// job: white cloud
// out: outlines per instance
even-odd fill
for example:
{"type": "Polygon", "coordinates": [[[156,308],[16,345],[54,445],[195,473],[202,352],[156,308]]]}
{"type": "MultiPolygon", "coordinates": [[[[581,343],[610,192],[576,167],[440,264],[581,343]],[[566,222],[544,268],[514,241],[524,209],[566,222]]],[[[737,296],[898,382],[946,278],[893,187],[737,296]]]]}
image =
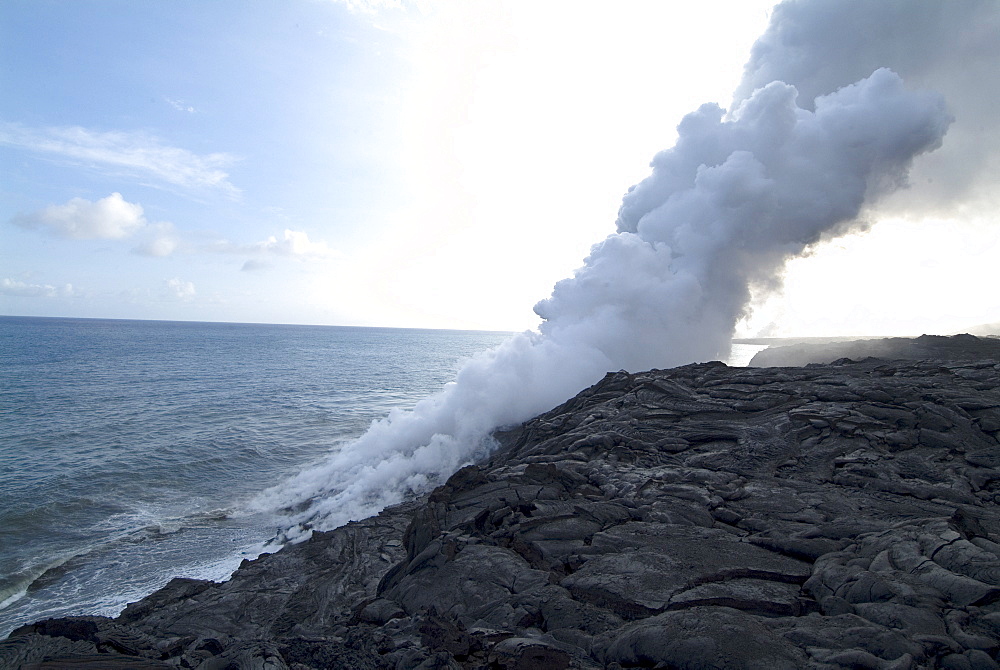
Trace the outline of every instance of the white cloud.
{"type": "Polygon", "coordinates": [[[993,214],[997,206],[996,176],[1000,167],[1000,130],[996,110],[1000,102],[1000,78],[995,77],[1000,29],[1000,4],[990,0],[943,3],[906,0],[814,0],[810,2],[784,2],[775,7],[770,25],[754,46],[741,83],[734,96],[736,103],[757,88],[777,79],[796,86],[803,106],[811,107],[814,99],[868,75],[878,67],[887,67],[900,75],[909,87],[933,90],[943,95],[955,120],[941,149],[916,162],[911,181],[920,188],[899,190],[881,211],[893,214],[950,214],[954,207],[976,205],[978,210],[993,214]]]}
{"type": "Polygon", "coordinates": [[[66,284],[60,287],[47,284],[32,284],[8,278],[4,278],[0,280],[0,294],[5,295],[19,297],[41,297],[45,298],[64,297],[71,297],[76,294],[72,284],[66,284]]]}
{"type": "Polygon", "coordinates": [[[164,98],[170,106],[179,111],[190,113],[195,113],[197,110],[192,106],[186,103],[185,101],[178,99],[164,98]]]}
{"type": "Polygon", "coordinates": [[[133,253],[141,255],[157,257],[165,257],[171,255],[180,246],[180,241],[172,224],[168,222],[162,222],[150,225],[148,230],[153,234],[144,241],[132,249],[133,253]]]}
{"type": "Polygon", "coordinates": [[[386,10],[400,10],[405,8],[409,5],[414,5],[421,9],[427,5],[427,2],[416,2],[404,0],[333,0],[335,4],[341,4],[346,6],[349,11],[356,13],[374,14],[386,10]]]}
{"type": "Polygon", "coordinates": [[[127,202],[120,193],[116,192],[95,202],[80,198],[74,198],[62,205],[52,205],[33,213],[15,216],[10,222],[24,228],[42,230],[65,237],[77,239],[119,239],[127,237],[142,229],[146,224],[141,205],[127,202]]]}
{"type": "Polygon", "coordinates": [[[217,189],[235,196],[240,191],[228,181],[229,175],[223,168],[233,162],[233,157],[224,153],[199,155],[182,148],[166,145],[158,138],[143,132],[97,131],[76,126],[62,127],[29,128],[16,124],[0,123],[0,144],[45,154],[52,154],[99,169],[140,175],[153,178],[174,185],[192,189],[217,189]]]}
{"type": "MultiPolygon", "coordinates": [[[[208,247],[207,250],[223,253],[266,255],[282,256],[303,259],[321,259],[341,256],[340,252],[332,248],[323,240],[314,241],[309,239],[308,232],[285,229],[280,239],[273,235],[262,241],[252,244],[235,244],[226,240],[222,240],[208,247]]],[[[245,269],[261,269],[259,266],[245,269]]]]}
{"type": "Polygon", "coordinates": [[[311,241],[306,232],[285,229],[281,241],[274,236],[254,246],[263,252],[286,256],[324,258],[336,255],[335,251],[327,245],[325,241],[311,241]]]}
{"type": "Polygon", "coordinates": [[[184,301],[189,301],[193,300],[196,294],[196,290],[193,282],[187,281],[175,277],[165,281],[165,296],[184,301]]]}

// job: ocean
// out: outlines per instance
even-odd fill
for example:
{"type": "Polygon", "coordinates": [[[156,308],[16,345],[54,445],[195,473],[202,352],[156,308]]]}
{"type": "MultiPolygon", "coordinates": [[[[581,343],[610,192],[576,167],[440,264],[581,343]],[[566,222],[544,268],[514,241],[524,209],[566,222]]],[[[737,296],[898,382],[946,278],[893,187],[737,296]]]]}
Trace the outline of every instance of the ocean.
{"type": "MultiPolygon", "coordinates": [[[[274,516],[254,510],[250,502],[262,491],[316,464],[394,410],[407,410],[451,381],[466,358],[501,343],[510,333],[497,332],[17,317],[0,317],[0,639],[19,625],[50,617],[84,614],[112,615],[177,576],[223,580],[245,559],[255,557],[282,529],[274,516]]],[[[760,347],[736,345],[729,363],[743,366],[760,347]]]]}

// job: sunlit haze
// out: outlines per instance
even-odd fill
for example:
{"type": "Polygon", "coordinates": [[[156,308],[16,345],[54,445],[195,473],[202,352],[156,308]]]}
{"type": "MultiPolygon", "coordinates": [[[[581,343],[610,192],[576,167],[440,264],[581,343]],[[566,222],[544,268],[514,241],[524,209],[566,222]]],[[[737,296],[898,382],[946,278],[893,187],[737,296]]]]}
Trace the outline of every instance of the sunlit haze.
{"type": "MultiPolygon", "coordinates": [[[[744,67],[775,11],[769,1],[639,2],[340,2],[313,0],[265,3],[179,1],[170,3],[16,0],[0,5],[0,169],[0,314],[20,315],[520,330],[540,324],[533,307],[582,264],[592,246],[614,232],[624,194],[649,175],[652,156],[674,144],[682,117],[711,101],[726,109],[775,77],[798,85],[796,62],[779,72],[744,67]]],[[[916,157],[908,186],[862,211],[854,232],[821,242],[787,264],[782,288],[772,281],[754,286],[754,313],[738,325],[737,336],[956,333],[1000,320],[1000,230],[996,223],[997,122],[985,120],[998,101],[994,66],[999,54],[997,11],[961,39],[967,51],[935,60],[914,29],[913,48],[925,61],[903,55],[898,63],[858,57],[859,72],[825,90],[799,89],[801,106],[884,67],[896,70],[907,88],[940,92],[954,120],[939,149],[916,157]]],[[[829,40],[846,39],[840,27],[830,26],[829,40]]]]}

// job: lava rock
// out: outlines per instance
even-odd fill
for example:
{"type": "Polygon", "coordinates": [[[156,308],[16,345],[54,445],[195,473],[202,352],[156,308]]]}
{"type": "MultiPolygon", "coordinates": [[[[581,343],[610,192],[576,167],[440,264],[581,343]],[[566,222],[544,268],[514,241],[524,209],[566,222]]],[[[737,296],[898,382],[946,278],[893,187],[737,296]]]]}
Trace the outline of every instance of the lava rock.
{"type": "MultiPolygon", "coordinates": [[[[615,372],[559,407],[495,436],[501,447],[486,461],[464,468],[428,495],[242,565],[225,584],[179,579],[126,609],[118,618],[74,617],[25,625],[0,644],[0,667],[57,667],[348,668],[817,668],[996,668],[1000,644],[1000,367],[995,357],[948,359],[948,346],[977,347],[971,340],[945,341],[936,360],[868,360],[794,368],[730,368],[717,362],[637,373],[615,372]]],[[[932,354],[938,341],[919,337],[909,348],[932,354]]]]}

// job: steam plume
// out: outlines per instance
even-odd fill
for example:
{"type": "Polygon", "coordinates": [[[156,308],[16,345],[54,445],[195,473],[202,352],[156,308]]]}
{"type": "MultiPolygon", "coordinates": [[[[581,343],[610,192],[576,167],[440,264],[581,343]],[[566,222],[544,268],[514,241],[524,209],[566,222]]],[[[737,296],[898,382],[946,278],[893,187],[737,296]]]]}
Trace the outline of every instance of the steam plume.
{"type": "Polygon", "coordinates": [[[940,95],[908,91],[895,73],[881,68],[861,81],[816,99],[812,109],[798,106],[795,87],[776,81],[756,90],[727,117],[718,105],[706,104],[680,122],[678,144],[654,157],[652,175],[630,190],[621,206],[616,232],[597,245],[573,278],[561,281],[535,309],[544,320],[538,332],[526,332],[471,360],[443,391],[418,403],[412,412],[394,412],[325,463],[262,495],[260,506],[294,508],[291,537],[309,527],[330,528],[373,513],[413,491],[425,489],[490,449],[489,432],[496,427],[520,422],[560,402],[610,370],[661,367],[726,357],[736,322],[744,314],[752,283],[771,283],[787,258],[857,217],[863,205],[903,185],[914,156],[938,147],[951,120],[940,95]]]}
{"type": "Polygon", "coordinates": [[[887,214],[948,215],[961,206],[964,219],[977,209],[993,214],[1000,203],[995,182],[1000,169],[1000,78],[996,76],[1000,41],[1000,4],[994,0],[878,0],[792,0],[775,6],[768,29],[756,42],[734,97],[734,107],[757,89],[777,79],[797,86],[800,104],[810,110],[813,99],[851,83],[884,66],[893,69],[911,87],[937,91],[944,96],[955,119],[943,148],[920,158],[913,167],[910,179],[921,187],[899,191],[880,203],[879,211],[887,214]]]}

